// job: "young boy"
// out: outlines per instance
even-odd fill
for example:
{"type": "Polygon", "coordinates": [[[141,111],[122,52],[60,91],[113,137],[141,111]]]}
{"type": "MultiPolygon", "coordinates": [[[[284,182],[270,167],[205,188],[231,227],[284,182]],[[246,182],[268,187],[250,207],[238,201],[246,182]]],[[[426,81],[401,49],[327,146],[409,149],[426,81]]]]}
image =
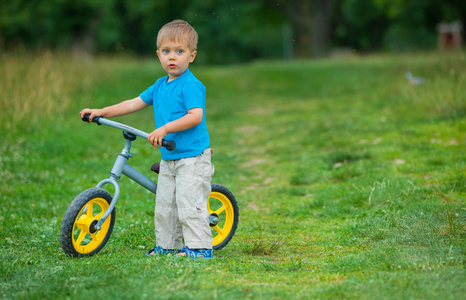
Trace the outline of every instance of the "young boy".
{"type": "Polygon", "coordinates": [[[212,258],[212,236],[208,219],[207,200],[211,190],[211,181],[214,171],[211,161],[210,137],[207,131],[205,112],[205,87],[190,71],[188,67],[195,60],[198,36],[194,28],[185,21],[176,20],[163,26],[157,35],[157,55],[163,68],[168,75],[159,79],[138,97],[101,109],[83,109],[79,114],[90,114],[89,121],[98,116],[110,118],[135,112],[151,105],[153,106],[156,129],[149,135],[148,140],[155,148],[162,145],[162,139],[172,140],[176,142],[176,149],[170,152],[161,146],[162,160],[160,166],[154,218],[156,238],[156,246],[146,255],[156,255],[174,253],[178,256],[187,256],[193,258],[212,258]]]}

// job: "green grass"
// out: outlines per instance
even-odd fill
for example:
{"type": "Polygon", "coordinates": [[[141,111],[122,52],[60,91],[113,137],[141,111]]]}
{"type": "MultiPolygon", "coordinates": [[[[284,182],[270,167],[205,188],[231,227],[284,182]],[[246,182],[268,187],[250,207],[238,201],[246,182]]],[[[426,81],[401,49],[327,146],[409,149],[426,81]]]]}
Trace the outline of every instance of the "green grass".
{"type": "MultiPolygon", "coordinates": [[[[241,211],[239,227],[233,240],[227,247],[214,253],[215,260],[195,261],[170,257],[147,258],[142,254],[154,245],[153,220],[154,196],[126,178],[120,181],[122,194],[118,203],[115,230],[107,246],[93,258],[71,259],[61,251],[59,239],[61,220],[67,207],[76,195],[107,177],[116,156],[124,146],[121,133],[111,128],[80,122],[78,114],[81,108],[106,106],[136,96],[163,74],[157,61],[101,58],[86,64],[75,62],[62,55],[47,53],[27,57],[9,54],[1,57],[0,72],[1,103],[0,178],[0,297],[18,299],[136,298],[185,299],[292,298],[411,299],[460,299],[466,292],[466,207],[465,203],[466,62],[464,53],[435,53],[399,56],[385,55],[316,61],[262,62],[238,66],[192,66],[192,70],[208,89],[207,115],[216,169],[214,181],[225,185],[236,195],[241,211]],[[408,70],[426,80],[423,85],[413,86],[403,76],[408,70]]],[[[139,140],[134,144],[131,165],[149,175],[150,165],[160,157],[146,142],[139,140]]],[[[153,128],[152,111],[148,110],[116,119],[148,132],[153,128]]]]}

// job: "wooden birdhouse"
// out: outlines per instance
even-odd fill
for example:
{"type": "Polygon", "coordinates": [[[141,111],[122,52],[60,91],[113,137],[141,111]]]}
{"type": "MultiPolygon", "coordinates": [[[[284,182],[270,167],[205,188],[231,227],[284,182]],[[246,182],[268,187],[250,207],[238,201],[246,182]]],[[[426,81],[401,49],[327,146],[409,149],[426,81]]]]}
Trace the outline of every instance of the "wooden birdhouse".
{"type": "Polygon", "coordinates": [[[442,22],[437,25],[438,39],[438,49],[440,50],[457,49],[461,49],[462,39],[462,31],[463,27],[461,22],[457,21],[457,22],[450,23],[442,22]]]}

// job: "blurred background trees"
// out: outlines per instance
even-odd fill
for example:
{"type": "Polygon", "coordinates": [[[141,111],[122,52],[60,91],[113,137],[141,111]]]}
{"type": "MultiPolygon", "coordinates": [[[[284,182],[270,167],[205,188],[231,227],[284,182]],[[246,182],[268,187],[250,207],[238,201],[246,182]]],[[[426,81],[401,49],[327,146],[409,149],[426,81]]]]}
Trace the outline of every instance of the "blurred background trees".
{"type": "Polygon", "coordinates": [[[430,49],[436,47],[437,38],[436,25],[443,21],[466,21],[466,3],[462,0],[254,0],[207,0],[199,1],[177,0],[78,0],[0,0],[0,51],[22,49],[50,49],[70,51],[79,56],[90,56],[94,54],[108,54],[153,55],[156,49],[155,40],[159,28],[173,19],[184,19],[195,27],[200,37],[198,61],[202,63],[234,63],[250,61],[256,59],[283,59],[321,57],[327,56],[335,49],[363,52],[384,51],[406,51],[430,49]]]}

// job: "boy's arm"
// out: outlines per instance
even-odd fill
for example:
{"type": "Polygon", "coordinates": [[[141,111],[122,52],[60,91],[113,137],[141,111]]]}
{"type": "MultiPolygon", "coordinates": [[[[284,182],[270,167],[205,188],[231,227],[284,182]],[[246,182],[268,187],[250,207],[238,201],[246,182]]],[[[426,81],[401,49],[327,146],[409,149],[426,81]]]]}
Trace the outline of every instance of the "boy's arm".
{"type": "Polygon", "coordinates": [[[124,115],[132,113],[142,109],[148,106],[139,96],[133,99],[124,101],[117,104],[100,109],[93,109],[85,108],[80,112],[81,118],[86,114],[90,114],[89,118],[89,122],[91,122],[93,118],[100,116],[107,118],[115,117],[124,115]]]}
{"type": "Polygon", "coordinates": [[[188,114],[174,121],[170,122],[159,128],[158,128],[151,133],[148,138],[149,142],[156,148],[157,145],[162,146],[162,139],[169,133],[177,132],[181,131],[186,130],[200,124],[203,118],[203,108],[193,108],[188,111],[188,114]]]}

